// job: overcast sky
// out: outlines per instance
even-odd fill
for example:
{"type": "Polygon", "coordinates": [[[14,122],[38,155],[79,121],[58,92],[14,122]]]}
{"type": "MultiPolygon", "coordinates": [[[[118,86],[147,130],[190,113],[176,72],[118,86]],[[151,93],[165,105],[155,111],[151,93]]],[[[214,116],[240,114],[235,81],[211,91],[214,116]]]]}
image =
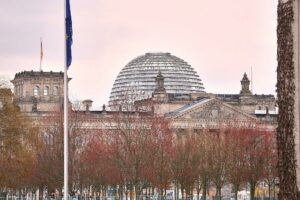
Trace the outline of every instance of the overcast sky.
{"type": "MultiPolygon", "coordinates": [[[[73,62],[68,74],[73,78],[70,84],[70,99],[92,99],[95,103],[94,107],[100,107],[103,103],[107,103],[111,89],[115,79],[122,68],[132,59],[147,52],[156,51],[166,51],[185,60],[196,70],[203,82],[206,92],[221,93],[240,93],[240,81],[244,72],[248,73],[250,78],[251,65],[253,69],[254,93],[275,94],[276,72],[276,17],[277,0],[164,0],[71,0],[71,6],[73,25],[73,62]]],[[[40,37],[42,37],[44,49],[43,71],[62,71],[64,60],[63,50],[64,40],[64,33],[63,0],[0,0],[0,74],[13,78],[15,73],[26,70],[39,70],[40,37]]]]}

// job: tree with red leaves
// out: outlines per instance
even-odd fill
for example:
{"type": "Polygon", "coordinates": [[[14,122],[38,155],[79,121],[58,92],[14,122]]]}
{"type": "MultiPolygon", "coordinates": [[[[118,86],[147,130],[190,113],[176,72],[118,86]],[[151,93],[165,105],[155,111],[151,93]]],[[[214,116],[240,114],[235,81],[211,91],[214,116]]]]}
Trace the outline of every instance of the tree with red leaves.
{"type": "Polygon", "coordinates": [[[244,129],[245,139],[246,143],[245,148],[245,171],[246,179],[250,186],[250,200],[254,200],[255,196],[255,189],[259,181],[263,179],[264,171],[265,160],[264,149],[264,139],[265,141],[267,131],[263,129],[259,128],[254,128],[250,129],[244,129]]]}
{"type": "MultiPolygon", "coordinates": [[[[54,194],[56,190],[61,191],[63,186],[63,116],[63,112],[51,112],[53,113],[48,113],[43,117],[44,121],[42,121],[37,125],[40,126],[39,147],[36,154],[36,162],[33,175],[35,184],[40,190],[40,194],[46,189],[49,195],[54,194]]],[[[69,191],[74,191],[79,188],[82,177],[80,172],[81,168],[80,153],[83,148],[83,143],[84,139],[88,134],[87,130],[82,129],[82,120],[80,112],[76,110],[69,110],[69,173],[69,191]]]]}
{"type": "Polygon", "coordinates": [[[263,147],[264,165],[264,179],[267,184],[268,184],[269,200],[271,199],[271,189],[273,186],[273,198],[275,198],[275,191],[276,181],[278,178],[277,164],[278,160],[277,153],[276,141],[276,137],[274,132],[265,132],[263,143],[263,147]]]}
{"type": "Polygon", "coordinates": [[[221,200],[221,190],[223,186],[227,183],[227,179],[229,160],[228,144],[226,138],[228,133],[222,129],[219,130],[211,132],[207,132],[208,136],[207,138],[210,142],[210,144],[208,147],[207,151],[209,155],[208,161],[210,168],[209,172],[211,180],[215,186],[216,188],[216,197],[219,197],[221,200]]]}
{"type": "Polygon", "coordinates": [[[246,162],[246,157],[247,159],[246,153],[247,139],[245,138],[248,134],[245,134],[245,129],[241,127],[231,127],[227,130],[228,134],[226,136],[228,152],[228,181],[232,184],[234,192],[234,196],[235,200],[237,200],[238,196],[238,191],[239,191],[242,184],[246,182],[245,172],[246,162]]]}
{"type": "Polygon", "coordinates": [[[175,139],[174,143],[174,150],[172,162],[172,166],[174,179],[177,186],[180,185],[181,193],[183,199],[189,198],[192,194],[194,184],[198,178],[198,171],[200,163],[200,160],[198,152],[198,137],[194,134],[190,134],[186,133],[185,135],[180,135],[175,139]]]}
{"type": "Polygon", "coordinates": [[[145,170],[146,174],[146,179],[151,183],[152,187],[158,188],[160,198],[165,197],[167,188],[170,186],[172,180],[171,163],[171,158],[173,151],[173,134],[169,127],[169,122],[161,117],[152,118],[150,139],[148,139],[146,158],[147,158],[148,168],[145,170]]]}

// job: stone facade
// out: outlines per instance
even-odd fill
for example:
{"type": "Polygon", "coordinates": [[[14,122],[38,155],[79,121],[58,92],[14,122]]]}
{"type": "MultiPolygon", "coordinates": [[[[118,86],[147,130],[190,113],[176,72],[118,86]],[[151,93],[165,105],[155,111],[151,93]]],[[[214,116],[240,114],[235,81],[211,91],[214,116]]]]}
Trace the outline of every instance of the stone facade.
{"type": "Polygon", "coordinates": [[[16,74],[14,79],[11,81],[14,85],[15,102],[18,104],[22,112],[41,111],[56,111],[61,109],[63,100],[63,85],[64,79],[63,72],[49,72],[37,71],[39,72],[33,71],[25,71],[16,74]]]}
{"type": "MultiPolygon", "coordinates": [[[[216,94],[206,93],[180,94],[168,94],[164,87],[164,78],[160,72],[156,78],[156,86],[151,98],[137,101],[131,107],[130,113],[149,116],[157,115],[167,117],[170,121],[171,127],[177,132],[191,132],[200,131],[205,128],[216,129],[220,128],[220,125],[245,125],[243,126],[261,125],[273,131],[276,126],[277,111],[275,105],[275,97],[272,95],[253,95],[249,90],[249,84],[246,73],[241,81],[242,87],[242,91],[238,94],[216,94]]],[[[61,108],[63,95],[63,73],[29,72],[17,73],[13,82],[15,87],[16,101],[23,112],[25,112],[34,119],[47,117],[47,111],[50,113],[55,110],[61,108]],[[54,86],[60,89],[56,96],[53,92],[54,86]],[[38,95],[36,95],[34,89],[37,85],[40,89],[38,95]],[[49,93],[41,93],[45,87],[49,87],[49,93]]],[[[92,100],[84,100],[82,109],[74,111],[80,117],[82,126],[86,129],[99,129],[114,128],[109,120],[115,115],[121,112],[129,112],[120,105],[118,110],[106,110],[105,105],[102,110],[92,110],[92,100]]]]}

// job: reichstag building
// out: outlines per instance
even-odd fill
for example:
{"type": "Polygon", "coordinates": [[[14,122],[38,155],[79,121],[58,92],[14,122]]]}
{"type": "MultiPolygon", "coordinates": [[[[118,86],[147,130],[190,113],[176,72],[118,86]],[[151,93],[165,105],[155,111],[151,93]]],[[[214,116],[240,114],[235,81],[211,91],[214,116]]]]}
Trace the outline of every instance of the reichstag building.
{"type": "MultiPolygon", "coordinates": [[[[241,90],[233,94],[213,94],[205,91],[202,81],[192,66],[182,59],[169,53],[147,53],[136,58],[123,67],[117,77],[112,87],[108,104],[100,110],[96,110],[92,109],[92,100],[87,99],[83,101],[84,109],[80,110],[81,115],[84,122],[84,128],[99,129],[107,128],[101,121],[108,118],[116,112],[132,112],[163,116],[169,120],[172,128],[177,131],[194,132],[206,128],[217,129],[220,125],[229,124],[253,126],[253,124],[265,127],[270,130],[274,130],[276,126],[276,118],[278,113],[274,95],[252,94],[249,88],[250,82],[246,73],[241,75],[241,80],[236,83],[241,85],[241,90]],[[130,105],[130,111],[125,108],[127,104],[130,105]]],[[[61,110],[63,103],[63,72],[24,71],[16,74],[12,82],[14,85],[15,102],[20,106],[21,111],[34,118],[39,118],[45,116],[49,113],[61,110]]]]}

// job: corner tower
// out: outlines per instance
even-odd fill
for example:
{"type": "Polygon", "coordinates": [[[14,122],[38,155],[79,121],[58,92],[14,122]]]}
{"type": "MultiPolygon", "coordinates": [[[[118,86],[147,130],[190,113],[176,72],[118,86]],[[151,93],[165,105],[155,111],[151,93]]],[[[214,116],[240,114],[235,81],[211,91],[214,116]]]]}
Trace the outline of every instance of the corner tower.
{"type": "Polygon", "coordinates": [[[251,92],[249,88],[250,82],[250,80],[248,78],[246,73],[245,72],[241,81],[241,84],[242,88],[240,92],[240,95],[251,95],[251,92]]]}
{"type": "Polygon", "coordinates": [[[35,71],[26,71],[17,73],[12,81],[14,87],[15,101],[20,108],[22,112],[48,111],[57,111],[62,108],[63,98],[63,88],[64,76],[63,72],[55,72],[49,71],[51,72],[35,71]]]}

